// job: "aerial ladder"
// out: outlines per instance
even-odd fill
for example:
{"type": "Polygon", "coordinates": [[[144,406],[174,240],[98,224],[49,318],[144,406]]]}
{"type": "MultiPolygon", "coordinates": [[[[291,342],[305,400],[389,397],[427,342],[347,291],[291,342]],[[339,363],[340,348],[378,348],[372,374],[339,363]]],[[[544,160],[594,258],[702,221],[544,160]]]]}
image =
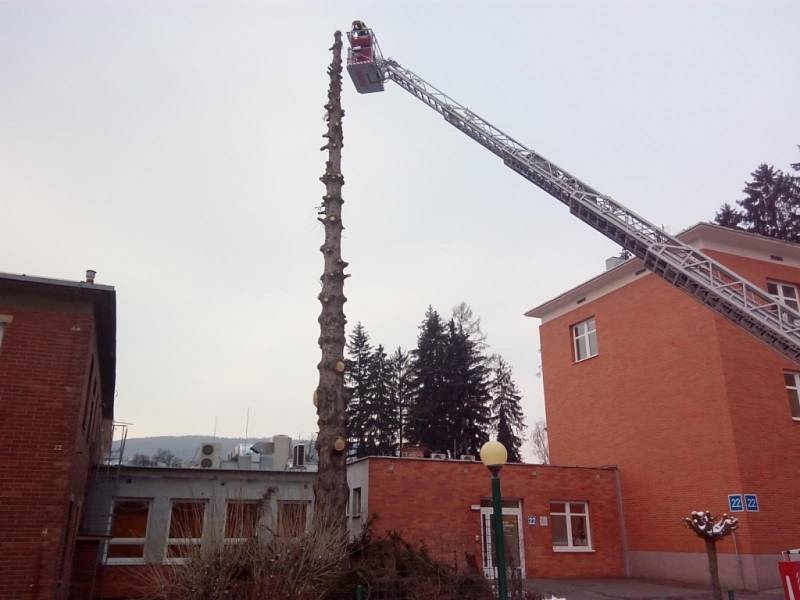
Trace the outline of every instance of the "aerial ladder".
{"type": "Polygon", "coordinates": [[[347,69],[359,94],[384,91],[384,82],[392,81],[441,115],[449,123],[502,159],[504,164],[567,206],[571,213],[597,230],[643,261],[646,268],[790,359],[800,363],[800,313],[735,272],[654,225],[605,194],[599,192],[533,150],[522,144],[391,58],[384,58],[373,31],[357,21],[349,35],[347,69]]]}

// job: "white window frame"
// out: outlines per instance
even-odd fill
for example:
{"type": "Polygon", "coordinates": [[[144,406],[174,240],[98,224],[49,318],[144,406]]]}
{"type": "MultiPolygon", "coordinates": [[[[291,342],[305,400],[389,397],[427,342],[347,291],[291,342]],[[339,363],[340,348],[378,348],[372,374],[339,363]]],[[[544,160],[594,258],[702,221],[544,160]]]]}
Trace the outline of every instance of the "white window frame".
{"type": "MultiPolygon", "coordinates": [[[[785,388],[788,390],[795,390],[798,402],[800,402],[800,373],[796,372],[788,371],[784,371],[784,375],[789,375],[793,376],[794,380],[794,386],[791,386],[785,383],[785,388]]],[[[791,419],[796,422],[800,422],[800,417],[791,416],[791,419]]]]}
{"type": "Polygon", "coordinates": [[[589,318],[574,324],[571,327],[573,346],[573,354],[574,362],[581,362],[599,355],[599,348],[597,336],[597,328],[595,316],[589,318]],[[591,354],[590,336],[594,336],[594,341],[595,353],[591,354]],[[581,351],[584,355],[580,358],[581,351]]]}
{"type": "Polygon", "coordinates": [[[228,510],[229,506],[236,504],[247,504],[256,506],[257,514],[256,522],[254,525],[254,536],[259,525],[261,517],[261,506],[259,501],[255,500],[228,500],[225,504],[225,519],[223,535],[224,544],[233,544],[242,543],[248,540],[250,538],[233,538],[227,537],[228,510]]]}
{"type": "Polygon", "coordinates": [[[208,502],[204,500],[190,499],[171,499],[170,504],[170,514],[166,531],[166,543],[164,547],[164,551],[163,560],[164,564],[181,565],[187,564],[188,561],[186,557],[169,557],[169,546],[196,545],[202,545],[203,537],[206,530],[208,515],[208,502]],[[169,538],[174,505],[183,503],[198,504],[203,506],[203,517],[200,534],[200,538],[169,538]]]}
{"type": "Polygon", "coordinates": [[[140,538],[110,538],[105,547],[105,554],[103,562],[108,565],[131,565],[146,564],[146,542],[152,516],[152,500],[145,498],[115,498],[112,502],[112,509],[109,526],[113,528],[113,521],[115,513],[115,507],[118,502],[143,502],[147,504],[147,520],[145,530],[145,536],[140,538]],[[135,557],[108,557],[108,550],[112,546],[135,545],[139,545],[143,546],[143,555],[141,558],[135,557]]]}
{"type": "Polygon", "coordinates": [[[788,282],[768,279],[767,282],[767,291],[769,295],[794,309],[800,311],[800,294],[798,294],[798,289],[796,285],[788,282]],[[794,298],[784,295],[783,285],[793,289],[795,294],[794,298]],[[777,293],[773,293],[769,291],[769,285],[774,285],[777,293]]]}
{"type": "Polygon", "coordinates": [[[553,552],[594,552],[592,541],[591,527],[589,513],[588,502],[584,501],[568,500],[551,500],[549,504],[558,503],[562,503],[565,507],[565,512],[550,512],[551,529],[552,527],[552,516],[564,516],[566,520],[567,539],[568,543],[567,545],[552,546],[553,552]],[[571,516],[584,516],[586,520],[587,540],[587,546],[577,546],[573,545],[571,516]],[[571,511],[571,504],[583,504],[584,512],[580,513],[571,511]]]}
{"type": "Polygon", "coordinates": [[[362,511],[362,487],[354,487],[352,491],[351,508],[351,518],[360,518],[362,511]],[[356,504],[356,497],[358,498],[358,502],[356,504]]]}

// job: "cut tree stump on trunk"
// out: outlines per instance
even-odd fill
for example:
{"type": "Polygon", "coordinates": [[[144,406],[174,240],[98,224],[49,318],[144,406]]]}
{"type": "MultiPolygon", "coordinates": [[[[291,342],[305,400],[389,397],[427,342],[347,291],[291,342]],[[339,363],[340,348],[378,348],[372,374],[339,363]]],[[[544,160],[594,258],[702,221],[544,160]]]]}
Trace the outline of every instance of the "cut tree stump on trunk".
{"type": "Polygon", "coordinates": [[[341,171],[341,149],[343,145],[342,121],[344,114],[341,105],[342,73],[342,48],[341,31],[335,31],[332,49],[333,59],[327,71],[330,79],[326,109],[327,132],[323,136],[328,142],[320,149],[328,153],[325,172],[320,179],[326,187],[319,218],[325,229],[325,240],[320,249],[324,258],[324,270],[321,277],[322,289],[318,297],[322,307],[318,321],[320,325],[319,345],[323,357],[318,365],[319,383],[314,395],[317,411],[319,431],[316,442],[319,464],[314,486],[315,499],[314,526],[337,527],[344,531],[346,527],[346,510],[349,493],[346,476],[346,450],[347,430],[346,413],[347,399],[344,383],[345,316],[343,306],[346,301],[343,291],[346,264],[341,257],[342,207],[343,202],[341,191],[344,181],[341,171]]]}

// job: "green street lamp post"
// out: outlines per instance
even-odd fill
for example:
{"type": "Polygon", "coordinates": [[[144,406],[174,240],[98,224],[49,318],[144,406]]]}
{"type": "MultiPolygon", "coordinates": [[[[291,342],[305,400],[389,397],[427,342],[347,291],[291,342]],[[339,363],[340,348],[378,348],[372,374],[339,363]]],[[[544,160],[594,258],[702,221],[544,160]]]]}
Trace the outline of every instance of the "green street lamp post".
{"type": "Polygon", "coordinates": [[[507,461],[508,456],[506,448],[500,443],[496,441],[489,441],[483,445],[480,451],[480,457],[483,464],[488,468],[491,473],[492,498],[493,502],[494,540],[497,564],[497,578],[498,600],[508,600],[506,566],[502,514],[502,507],[500,481],[499,475],[500,471],[507,461]]]}

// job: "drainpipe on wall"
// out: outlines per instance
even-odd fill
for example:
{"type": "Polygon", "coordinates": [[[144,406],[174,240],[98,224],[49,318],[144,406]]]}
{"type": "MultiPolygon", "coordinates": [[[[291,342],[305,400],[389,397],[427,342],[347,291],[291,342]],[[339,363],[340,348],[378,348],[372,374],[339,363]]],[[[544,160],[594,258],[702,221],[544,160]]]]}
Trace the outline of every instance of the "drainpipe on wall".
{"type": "Polygon", "coordinates": [[[619,468],[615,466],[615,480],[620,532],[622,545],[624,576],[629,577],[630,573],[627,539],[622,495],[620,473],[619,468]]]}

